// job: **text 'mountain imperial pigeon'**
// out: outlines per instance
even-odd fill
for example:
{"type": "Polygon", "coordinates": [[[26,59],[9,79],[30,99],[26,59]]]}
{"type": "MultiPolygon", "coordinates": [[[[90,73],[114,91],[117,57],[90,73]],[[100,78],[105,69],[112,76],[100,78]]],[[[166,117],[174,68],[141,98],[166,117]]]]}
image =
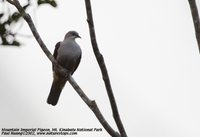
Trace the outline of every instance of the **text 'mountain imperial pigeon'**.
{"type": "MultiPolygon", "coordinates": [[[[81,49],[74,39],[79,38],[81,38],[77,32],[75,31],[69,31],[65,36],[64,40],[56,44],[55,49],[53,55],[56,60],[57,60],[58,64],[67,69],[71,74],[72,75],[74,73],[78,66],[80,62],[82,53],[81,49]]],[[[54,107],[57,103],[62,90],[67,80],[66,77],[61,76],[55,69],[57,68],[53,66],[53,81],[49,95],[47,101],[47,103],[53,105],[54,107]]]]}

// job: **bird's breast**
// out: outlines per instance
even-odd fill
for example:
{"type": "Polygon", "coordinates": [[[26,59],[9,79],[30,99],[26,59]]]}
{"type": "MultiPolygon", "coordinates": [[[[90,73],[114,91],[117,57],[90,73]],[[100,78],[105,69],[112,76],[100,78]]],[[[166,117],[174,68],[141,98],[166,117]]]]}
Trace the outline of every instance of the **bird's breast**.
{"type": "Polygon", "coordinates": [[[78,60],[81,55],[81,51],[80,47],[76,44],[65,44],[65,45],[63,44],[62,46],[62,43],[58,50],[58,53],[57,60],[60,65],[69,70],[73,70],[73,69],[76,65],[77,60],[78,60]]]}

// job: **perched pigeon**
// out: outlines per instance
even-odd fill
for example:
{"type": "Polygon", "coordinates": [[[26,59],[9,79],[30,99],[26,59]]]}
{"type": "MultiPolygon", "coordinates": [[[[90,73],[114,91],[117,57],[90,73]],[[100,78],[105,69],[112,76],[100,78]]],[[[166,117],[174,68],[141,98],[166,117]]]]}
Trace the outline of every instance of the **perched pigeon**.
{"type": "MultiPolygon", "coordinates": [[[[74,39],[79,38],[81,38],[77,32],[75,31],[69,31],[65,36],[64,40],[56,44],[53,56],[57,60],[58,64],[70,71],[71,75],[74,73],[78,66],[80,62],[82,53],[81,49],[74,39]]],[[[47,100],[47,103],[53,105],[54,107],[57,103],[62,90],[67,80],[66,77],[61,76],[55,69],[56,69],[53,65],[53,82],[51,88],[50,93],[47,100]]]]}

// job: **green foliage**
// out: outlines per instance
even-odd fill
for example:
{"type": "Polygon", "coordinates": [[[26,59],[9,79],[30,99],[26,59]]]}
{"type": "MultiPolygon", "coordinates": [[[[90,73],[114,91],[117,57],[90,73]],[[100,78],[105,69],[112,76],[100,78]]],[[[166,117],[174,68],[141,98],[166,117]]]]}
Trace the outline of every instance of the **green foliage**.
{"type": "MultiPolygon", "coordinates": [[[[14,11],[16,12],[11,13],[7,11],[0,11],[0,45],[11,46],[19,46],[21,45],[20,41],[17,40],[16,37],[18,34],[18,32],[14,32],[12,25],[13,26],[14,26],[23,22],[22,17],[19,13],[20,12],[14,11]]],[[[37,6],[41,6],[42,5],[47,4],[53,7],[57,7],[57,4],[55,0],[37,0],[37,6]]],[[[26,10],[33,5],[31,5],[31,1],[31,0],[26,0],[28,1],[27,2],[23,7],[25,11],[26,10]]],[[[6,6],[8,3],[4,0],[0,0],[0,4],[6,6]]]]}
{"type": "Polygon", "coordinates": [[[57,2],[56,4],[55,0],[38,0],[37,4],[38,2],[38,5],[45,4],[49,4],[54,7],[57,7],[57,2]]]}

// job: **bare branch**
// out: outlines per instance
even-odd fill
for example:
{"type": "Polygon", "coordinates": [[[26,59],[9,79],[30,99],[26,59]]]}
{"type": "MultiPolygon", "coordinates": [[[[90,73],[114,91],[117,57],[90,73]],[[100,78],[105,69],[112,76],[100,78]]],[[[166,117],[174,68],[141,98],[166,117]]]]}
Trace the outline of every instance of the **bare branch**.
{"type": "Polygon", "coordinates": [[[68,76],[68,80],[69,82],[82,99],[88,106],[93,112],[99,121],[109,134],[114,137],[120,137],[119,133],[113,130],[112,128],[107,122],[104,118],[99,109],[95,101],[91,101],[86,95],[83,91],[75,81],[72,77],[72,76],[68,74],[68,70],[65,69],[59,65],[45,45],[36,29],[34,24],[29,14],[26,13],[20,4],[18,0],[7,0],[9,3],[15,6],[26,21],[28,24],[35,38],[42,49],[51,62],[57,67],[58,67],[58,71],[64,76],[68,76]]]}
{"type": "Polygon", "coordinates": [[[97,118],[103,126],[112,137],[120,137],[119,133],[113,130],[107,122],[101,113],[95,101],[94,100],[92,101],[90,100],[78,85],[71,76],[70,74],[68,78],[70,83],[79,95],[88,106],[93,112],[97,118]]]}
{"type": "Polygon", "coordinates": [[[107,92],[110,102],[112,110],[113,116],[117,125],[118,129],[119,130],[122,137],[127,137],[126,133],[120,118],[117,106],[112,89],[110,82],[110,81],[107,70],[104,60],[103,56],[102,55],[99,50],[96,39],[95,30],[94,26],[92,13],[91,4],[90,0],[85,0],[85,3],[87,15],[87,19],[89,27],[90,34],[91,40],[92,45],[94,53],[98,63],[101,70],[102,75],[107,92]]]}
{"type": "Polygon", "coordinates": [[[195,0],[188,0],[190,6],[191,12],[193,19],[193,21],[195,29],[196,37],[198,45],[199,51],[200,53],[200,21],[199,17],[198,10],[195,0]]]}
{"type": "Polygon", "coordinates": [[[16,3],[12,0],[7,0],[10,4],[14,5],[16,3]]]}

